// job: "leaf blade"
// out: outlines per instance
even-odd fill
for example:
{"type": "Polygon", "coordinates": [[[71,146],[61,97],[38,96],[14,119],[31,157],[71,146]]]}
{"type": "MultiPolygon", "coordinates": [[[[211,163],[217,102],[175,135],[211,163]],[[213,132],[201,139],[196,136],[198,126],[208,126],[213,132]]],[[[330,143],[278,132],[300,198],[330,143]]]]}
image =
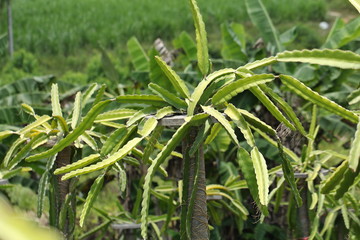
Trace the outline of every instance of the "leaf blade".
{"type": "Polygon", "coordinates": [[[240,79],[227,85],[223,87],[215,93],[212,99],[212,103],[215,105],[218,105],[223,103],[239,93],[243,92],[243,91],[255,86],[274,80],[274,76],[271,74],[259,74],[261,75],[256,75],[240,79]]]}
{"type": "Polygon", "coordinates": [[[247,0],[245,1],[246,5],[246,8],[252,22],[260,31],[265,41],[272,43],[277,49],[277,51],[282,51],[283,48],[280,42],[277,31],[275,28],[267,11],[261,0],[247,0]]]}
{"type": "Polygon", "coordinates": [[[205,25],[201,15],[199,9],[195,0],[189,0],[193,17],[196,33],[197,53],[198,65],[200,70],[204,77],[209,71],[210,66],[209,62],[209,58],[207,42],[207,34],[205,29],[205,25]]]}
{"type": "Polygon", "coordinates": [[[349,51],[326,49],[321,50],[319,49],[315,49],[311,50],[301,50],[287,51],[280,53],[276,56],[277,60],[281,62],[301,62],[306,63],[323,65],[341,68],[346,69],[360,69],[360,55],[356,54],[353,52],[349,51]]]}
{"type": "MultiPolygon", "coordinates": [[[[237,155],[237,159],[238,163],[246,181],[248,188],[254,200],[259,206],[262,211],[264,210],[264,209],[259,201],[259,188],[257,182],[256,175],[252,160],[249,153],[244,149],[239,147],[237,155]]],[[[267,210],[263,211],[267,213],[267,210]]]]}
{"type": "Polygon", "coordinates": [[[83,208],[81,213],[80,220],[80,227],[84,227],[83,226],[85,219],[89,213],[99,193],[103,185],[104,179],[104,175],[106,174],[101,174],[95,181],[92,185],[90,190],[88,194],[83,208]]]}
{"type": "Polygon", "coordinates": [[[51,92],[51,96],[52,114],[54,116],[62,116],[61,106],[60,103],[59,98],[58,85],[56,84],[52,84],[51,92]]]}
{"type": "Polygon", "coordinates": [[[184,82],[175,71],[170,68],[159,56],[155,56],[155,59],[158,64],[162,70],[168,78],[176,90],[182,97],[186,98],[190,98],[189,93],[189,91],[184,82]]]}
{"type": "Polygon", "coordinates": [[[204,112],[215,118],[225,129],[230,136],[234,143],[238,146],[240,146],[236,134],[228,120],[219,112],[213,108],[209,106],[202,106],[204,112]]]}
{"type": "Polygon", "coordinates": [[[205,90],[212,82],[221,77],[227,75],[233,74],[235,70],[230,68],[226,68],[212,73],[202,80],[194,90],[194,91],[191,96],[191,100],[188,107],[188,115],[193,115],[195,111],[195,109],[201,98],[202,97],[205,90]]]}
{"type": "Polygon", "coordinates": [[[357,123],[359,119],[358,119],[357,115],[348,110],[344,108],[332,101],[320,95],[316,92],[315,92],[306,86],[298,80],[290,76],[284,75],[280,75],[280,78],[283,84],[285,85],[292,91],[303,98],[329,111],[334,113],[355,123],[357,123]]]}
{"type": "Polygon", "coordinates": [[[157,106],[167,106],[168,104],[160,97],[156,95],[128,95],[124,96],[118,96],[116,99],[116,101],[120,103],[133,104],[141,104],[157,106]]]}
{"type": "Polygon", "coordinates": [[[131,60],[136,71],[148,71],[149,69],[149,60],[145,52],[136,37],[133,37],[128,40],[127,45],[128,51],[131,57],[131,60]]]}
{"type": "Polygon", "coordinates": [[[360,18],[358,17],[353,20],[345,25],[346,26],[340,26],[344,23],[338,21],[332,26],[334,26],[328,37],[322,47],[325,48],[331,48],[333,49],[340,48],[343,46],[356,39],[360,36],[360,18]]]}
{"type": "Polygon", "coordinates": [[[152,92],[153,92],[158,95],[163,99],[173,106],[178,109],[186,109],[187,107],[187,103],[183,100],[179,98],[170,92],[158,85],[154,83],[150,83],[148,86],[152,92]]]}
{"type": "Polygon", "coordinates": [[[113,121],[118,120],[127,119],[133,116],[137,111],[138,110],[129,109],[125,108],[121,108],[119,109],[111,110],[98,115],[95,120],[96,123],[101,122],[113,121]]]}
{"type": "Polygon", "coordinates": [[[260,89],[264,91],[265,93],[269,95],[272,100],[278,104],[288,117],[294,124],[294,125],[305,137],[307,134],[307,133],[302,125],[302,124],[289,104],[285,101],[270,88],[265,85],[259,85],[260,89]]]}
{"type": "Polygon", "coordinates": [[[284,176],[286,180],[290,186],[291,191],[295,199],[297,206],[299,207],[303,204],[302,199],[296,185],[293,168],[292,168],[290,160],[287,157],[284,153],[284,148],[281,143],[279,139],[278,140],[278,147],[281,159],[282,159],[282,168],[284,176]]]}
{"type": "Polygon", "coordinates": [[[351,145],[350,151],[348,159],[349,163],[349,168],[353,171],[355,172],[358,167],[360,158],[360,118],[359,121],[357,125],[357,129],[355,135],[355,137],[351,145]]]}
{"type": "Polygon", "coordinates": [[[23,136],[24,135],[31,131],[33,129],[45,123],[51,119],[51,117],[46,115],[44,115],[38,118],[37,119],[37,120],[30,124],[18,131],[19,134],[23,136]]]}
{"type": "Polygon", "coordinates": [[[282,113],[277,107],[265,94],[258,86],[257,86],[250,88],[250,90],[260,101],[278,121],[284,123],[284,125],[294,131],[296,130],[294,126],[282,113]]]}
{"type": "Polygon", "coordinates": [[[251,151],[251,157],[253,164],[256,176],[256,178],[258,186],[259,200],[261,204],[266,206],[268,203],[269,185],[268,172],[266,162],[263,156],[255,146],[251,151]]]}
{"type": "Polygon", "coordinates": [[[72,129],[75,129],[76,127],[79,123],[81,119],[81,110],[82,106],[81,101],[81,92],[78,92],[75,97],[75,100],[73,109],[71,125],[72,129]]]}
{"type": "Polygon", "coordinates": [[[100,102],[93,107],[92,108],[84,118],[82,122],[70,133],[64,138],[62,139],[50,149],[41,153],[37,154],[31,156],[26,159],[28,161],[35,161],[44,158],[49,157],[54,154],[60,151],[70,144],[74,141],[89,128],[91,127],[96,117],[112,100],[107,100],[100,102]]]}
{"type": "Polygon", "coordinates": [[[100,159],[100,154],[92,154],[90,155],[85,157],[73,163],[62,167],[57,169],[54,171],[54,175],[64,174],[72,171],[83,167],[88,165],[100,159]]]}
{"type": "Polygon", "coordinates": [[[103,169],[111,165],[120,160],[128,154],[133,148],[139,144],[142,139],[138,137],[131,140],[124,145],[121,149],[104,160],[92,165],[79,169],[70,172],[66,174],[60,179],[65,180],[66,180],[71,178],[77,176],[103,169]]]}
{"type": "Polygon", "coordinates": [[[254,137],[251,131],[244,118],[235,106],[231,104],[228,104],[226,111],[225,109],[225,114],[236,124],[244,136],[244,137],[251,148],[255,146],[255,142],[254,137]]]}

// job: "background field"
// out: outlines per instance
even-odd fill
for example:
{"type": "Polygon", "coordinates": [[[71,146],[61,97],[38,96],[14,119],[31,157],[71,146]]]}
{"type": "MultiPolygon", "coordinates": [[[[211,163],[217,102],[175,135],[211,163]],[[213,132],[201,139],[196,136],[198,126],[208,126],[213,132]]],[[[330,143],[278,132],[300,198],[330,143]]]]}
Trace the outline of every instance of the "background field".
{"type": "MultiPolygon", "coordinates": [[[[76,1],[68,0],[13,0],[13,11],[15,50],[23,49],[35,55],[39,62],[39,69],[38,74],[54,74],[61,77],[67,70],[84,72],[90,58],[98,53],[97,48],[99,43],[120,58],[122,62],[126,62],[126,40],[135,35],[144,46],[150,46],[158,36],[169,43],[183,31],[193,34],[193,25],[187,1],[172,0],[164,1],[135,0],[131,1],[121,0],[109,0],[105,1],[89,0],[80,0],[76,1]]],[[[346,1],[336,0],[303,0],[299,1],[289,0],[264,0],[265,5],[276,27],[282,32],[294,26],[298,26],[298,39],[292,48],[311,48],[318,47],[327,31],[319,31],[319,22],[324,21],[332,22],[335,18],[327,14],[331,10],[340,11],[351,17],[355,12],[351,5],[346,1]]],[[[210,49],[215,54],[220,51],[221,45],[220,25],[225,22],[238,22],[244,24],[246,28],[247,38],[254,43],[259,36],[257,31],[252,26],[245,10],[244,1],[238,0],[199,0],[199,5],[207,27],[210,49]]],[[[0,35],[6,31],[6,14],[4,8],[0,15],[0,35]]],[[[6,63],[6,46],[0,42],[0,54],[3,58],[0,62],[0,67],[6,63]]]]}
{"type": "MultiPolygon", "coordinates": [[[[135,0],[131,1],[119,0],[98,1],[94,0],[81,0],[77,1],[67,0],[62,1],[46,0],[15,0],[13,8],[16,45],[32,52],[63,53],[65,54],[72,53],[77,49],[89,45],[95,45],[98,41],[110,48],[124,42],[134,35],[138,37],[141,42],[150,42],[159,37],[169,40],[182,31],[192,31],[193,26],[187,1],[172,0],[164,1],[135,0]]],[[[304,0],[300,1],[286,0],[266,0],[265,3],[276,24],[285,21],[320,21],[325,19],[326,8],[324,0],[304,0]]],[[[203,14],[210,33],[216,32],[220,24],[225,21],[245,22],[248,20],[243,1],[235,0],[220,1],[216,0],[200,0],[199,4],[203,14]]]]}

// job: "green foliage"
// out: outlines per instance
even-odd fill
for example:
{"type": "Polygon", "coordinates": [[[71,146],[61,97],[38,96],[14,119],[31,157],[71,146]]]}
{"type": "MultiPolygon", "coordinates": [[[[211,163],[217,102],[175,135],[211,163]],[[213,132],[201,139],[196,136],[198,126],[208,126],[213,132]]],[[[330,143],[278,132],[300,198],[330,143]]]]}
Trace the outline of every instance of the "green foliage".
{"type": "Polygon", "coordinates": [[[279,96],[270,88],[269,88],[264,85],[260,85],[260,88],[269,95],[272,100],[273,101],[279,106],[280,106],[281,109],[294,124],[294,125],[298,131],[300,131],[303,136],[307,135],[307,134],[302,124],[296,115],[294,111],[286,101],[285,101],[279,96]]]}
{"type": "MultiPolygon", "coordinates": [[[[317,213],[310,212],[308,221],[313,224],[311,237],[323,238],[333,233],[332,225],[341,214],[347,228],[351,235],[358,220],[358,209],[356,195],[359,169],[358,157],[359,128],[349,151],[342,144],[349,145],[349,139],[355,131],[351,128],[359,122],[357,112],[348,110],[343,99],[353,92],[348,99],[355,110],[358,97],[356,77],[352,69],[359,69],[359,55],[349,51],[325,49],[280,52],[275,56],[264,58],[268,52],[277,52],[294,39],[296,33],[293,28],[279,36],[264,5],[259,0],[247,0],[246,4],[252,21],[259,29],[268,46],[250,50],[241,24],[232,23],[222,25],[223,55],[225,61],[216,59],[211,67],[204,21],[195,0],[189,0],[195,24],[196,44],[189,34],[182,33],[173,45],[183,48],[181,56],[174,66],[168,66],[153,48],[148,55],[135,36],[128,41],[129,56],[135,71],[128,74],[126,67],[100,47],[101,57],[97,56],[88,64],[88,77],[69,74],[69,81],[104,81],[119,88],[105,92],[105,85],[93,96],[100,86],[93,84],[82,93],[66,84],[46,85],[44,99],[51,100],[51,106],[46,114],[39,113],[38,109],[23,104],[23,110],[33,119],[21,129],[8,129],[0,133],[0,139],[13,142],[1,164],[11,171],[0,172],[0,178],[12,178],[22,166],[28,166],[41,177],[38,193],[38,214],[42,214],[45,196],[49,195],[51,224],[65,230],[65,224],[74,224],[75,188],[79,187],[80,195],[88,192],[87,199],[77,199],[85,203],[80,218],[80,226],[84,225],[86,219],[105,218],[104,223],[84,234],[81,238],[107,228],[113,220],[123,223],[141,223],[141,234],[144,239],[168,235],[171,239],[180,236],[170,229],[170,223],[180,220],[180,235],[181,239],[192,239],[201,224],[205,226],[201,233],[207,234],[207,208],[209,209],[213,235],[220,235],[227,228],[240,236],[248,226],[247,218],[254,213],[251,204],[254,200],[261,213],[261,222],[266,216],[275,217],[269,206],[274,204],[275,213],[283,205],[287,205],[290,228],[297,217],[295,201],[299,207],[304,199],[311,199],[310,211],[317,208],[317,213]],[[342,124],[335,136],[343,140],[337,146],[344,154],[323,149],[324,137],[317,122],[318,117],[323,121],[334,115],[314,108],[309,118],[308,105],[301,107],[287,93],[288,89],[306,101],[352,122],[336,120],[330,123],[342,124]],[[110,207],[105,201],[94,205],[96,198],[105,199],[104,193],[100,192],[114,176],[118,176],[119,196],[110,195],[119,202],[110,207]],[[55,209],[59,178],[69,180],[69,191],[61,208],[55,209]],[[304,146],[293,146],[282,131],[283,126],[287,132],[299,131],[307,142],[304,146]],[[166,123],[164,117],[184,114],[175,132],[160,125],[166,123]],[[325,86],[331,95],[323,96],[320,88],[311,88],[305,84],[321,84],[329,75],[332,82],[330,86],[325,86]],[[71,160],[65,167],[54,163],[67,148],[71,148],[71,160]],[[183,181],[164,181],[164,176],[175,180],[174,172],[184,172],[183,181]],[[306,180],[296,180],[294,170],[308,175],[306,180]],[[200,168],[201,161],[205,161],[209,186],[205,186],[205,171],[200,168]],[[206,204],[205,198],[196,201],[198,193],[215,198],[206,204]],[[126,86],[119,82],[128,78],[136,81],[126,86]],[[236,64],[236,68],[218,68],[218,62],[224,66],[236,64]],[[185,72],[178,72],[178,64],[186,64],[185,72]],[[179,171],[179,158],[184,158],[184,168],[179,171]],[[308,189],[308,196],[300,196],[300,189],[308,189]],[[176,149],[183,140],[183,154],[176,149]],[[327,177],[321,167],[329,168],[330,173],[327,177]],[[355,78],[343,88],[342,83],[348,79],[355,78]],[[164,227],[160,230],[156,222],[164,221],[164,227]],[[198,217],[205,219],[204,223],[196,224],[198,217]],[[311,118],[308,132],[305,122],[311,118]],[[326,98],[342,99],[341,103],[326,98]],[[345,89],[346,93],[332,92],[345,89]],[[304,149],[300,156],[297,148],[304,149]],[[182,205],[180,219],[177,216],[182,205]],[[274,130],[279,121],[282,125],[274,130]],[[141,206],[141,217],[137,216],[141,206]],[[142,89],[147,83],[149,89],[142,89]],[[254,104],[247,103],[254,98],[254,104]],[[346,134],[341,134],[347,126],[346,134]],[[150,89],[154,95],[148,95],[150,89]],[[285,187],[285,179],[289,187],[285,187]]],[[[340,37],[339,30],[345,26],[338,22],[329,36],[330,42],[347,45],[355,35],[340,37]]],[[[265,235],[278,231],[263,224],[256,224],[255,238],[266,239],[265,235]]],[[[14,95],[21,84],[12,84],[0,89],[4,96],[14,95]]],[[[24,88],[36,86],[24,81],[24,88]]],[[[70,44],[65,51],[71,51],[70,44]]]]}
{"type": "Polygon", "coordinates": [[[210,74],[200,83],[198,85],[194,90],[194,91],[191,95],[191,101],[189,104],[188,111],[188,115],[190,115],[194,114],[196,108],[201,98],[204,94],[203,93],[206,89],[212,82],[217,80],[217,79],[227,75],[233,75],[234,71],[233,69],[222,69],[224,70],[217,71],[211,74],[210,74]]]}
{"type": "Polygon", "coordinates": [[[299,81],[292,77],[284,75],[281,75],[280,78],[285,85],[293,91],[298,94],[302,97],[320,106],[349,120],[356,123],[358,122],[358,117],[352,112],[344,108],[332,101],[331,101],[324,97],[313,91],[309,88],[307,87],[299,81]]]}
{"type": "Polygon", "coordinates": [[[208,49],[207,34],[203,20],[196,2],[195,0],[190,0],[190,4],[193,17],[193,21],[195,26],[196,39],[197,45],[197,54],[198,66],[203,76],[207,75],[210,70],[209,57],[208,49]]]}
{"type": "Polygon", "coordinates": [[[96,56],[92,58],[91,58],[87,66],[87,74],[90,81],[93,81],[99,77],[104,77],[105,75],[104,71],[102,68],[101,62],[101,58],[100,56],[96,56]]]}
{"type": "Polygon", "coordinates": [[[37,196],[36,195],[32,190],[27,187],[26,187],[19,185],[15,185],[14,187],[6,190],[12,204],[16,205],[20,208],[29,211],[35,211],[36,209],[37,196]]]}
{"type": "Polygon", "coordinates": [[[222,24],[221,28],[222,34],[222,45],[221,54],[224,59],[235,59],[244,62],[248,59],[244,51],[246,47],[245,33],[243,25],[234,23],[228,24],[227,22],[226,24],[222,24]]]}
{"type": "Polygon", "coordinates": [[[132,63],[136,71],[148,71],[149,69],[149,60],[147,56],[139,42],[135,37],[133,37],[128,40],[127,45],[128,50],[130,57],[131,55],[132,63]]]}
{"type": "Polygon", "coordinates": [[[338,28],[333,28],[331,33],[330,33],[323,46],[325,48],[338,48],[342,47],[352,41],[356,39],[360,36],[360,18],[358,17],[348,23],[344,26],[334,25],[334,26],[338,28]]]}
{"type": "Polygon", "coordinates": [[[196,44],[192,38],[188,33],[183,31],[179,36],[178,38],[174,39],[174,46],[178,48],[180,48],[184,50],[188,61],[186,62],[188,63],[192,61],[195,61],[197,57],[197,53],[196,44]]]}
{"type": "Polygon", "coordinates": [[[331,49],[318,50],[314,50],[290,51],[286,51],[277,55],[278,61],[283,62],[303,62],[312,64],[316,64],[335,67],[346,69],[360,69],[360,59],[359,55],[354,53],[350,51],[330,50],[331,49]]]}
{"type": "Polygon", "coordinates": [[[266,206],[268,203],[268,193],[269,183],[267,167],[266,163],[264,158],[257,148],[258,147],[254,147],[251,151],[251,157],[253,164],[256,176],[256,178],[258,186],[259,196],[259,200],[261,204],[266,206]]]}
{"type": "Polygon", "coordinates": [[[298,207],[300,207],[301,206],[303,202],[298,189],[297,190],[297,185],[295,181],[294,172],[293,168],[292,168],[290,160],[287,157],[284,153],[284,151],[282,146],[280,142],[278,144],[279,152],[280,150],[280,155],[282,159],[282,170],[285,178],[290,186],[291,190],[292,193],[298,207]]]}
{"type": "Polygon", "coordinates": [[[124,96],[119,96],[116,98],[117,102],[121,103],[130,104],[150,105],[155,106],[166,106],[166,102],[160,97],[156,95],[128,95],[124,96]]]}
{"type": "Polygon", "coordinates": [[[242,115],[234,105],[230,104],[229,104],[224,112],[225,114],[231,118],[231,119],[236,125],[240,130],[249,146],[252,147],[256,146],[255,145],[255,141],[251,131],[246,121],[242,115]]]}
{"type": "Polygon", "coordinates": [[[287,127],[292,130],[295,130],[295,128],[292,123],[289,122],[289,121],[282,113],[277,107],[267,96],[258,86],[251,88],[250,90],[259,100],[267,109],[278,121],[282,123],[287,127]]]}
{"type": "Polygon", "coordinates": [[[22,49],[15,52],[14,53],[13,57],[8,62],[5,67],[3,71],[7,72],[11,72],[12,69],[17,69],[22,71],[25,73],[29,74],[33,74],[37,71],[38,65],[38,61],[36,57],[32,54],[31,53],[26,51],[22,49]]]}
{"type": "MultiPolygon", "coordinates": [[[[69,0],[63,1],[53,1],[49,4],[46,0],[38,0],[32,3],[24,0],[13,2],[14,26],[15,46],[20,46],[31,52],[64,53],[64,54],[75,53],[78,49],[89,45],[95,47],[100,42],[106,47],[115,47],[119,42],[124,43],[134,35],[142,41],[151,42],[158,36],[169,40],[183,31],[192,31],[191,16],[188,10],[188,6],[186,1],[169,0],[165,6],[162,2],[150,2],[139,0],[135,3],[124,1],[110,0],[106,4],[91,0],[81,0],[75,3],[69,0]],[[54,18],[68,20],[53,22],[54,18]],[[36,30],[40,21],[42,30],[36,30]],[[187,13],[179,17],[178,12],[187,13]],[[36,9],[35,15],[33,9],[36,9]],[[138,6],[142,6],[141,10],[138,6]]],[[[302,21],[309,20],[324,20],[326,6],[324,0],[306,0],[294,2],[290,0],[268,0],[264,2],[275,22],[294,20],[302,21]]],[[[211,23],[210,35],[217,32],[220,24],[229,20],[244,21],[246,17],[245,4],[236,0],[229,0],[223,5],[219,6],[216,0],[200,0],[199,5],[203,13],[205,22],[211,23]]],[[[6,20],[1,23],[1,29],[5,29],[6,20]]]]}
{"type": "Polygon", "coordinates": [[[239,144],[236,134],[235,136],[235,131],[233,130],[231,125],[230,123],[220,112],[213,108],[212,107],[202,106],[202,108],[204,111],[206,113],[215,118],[222,126],[227,132],[231,138],[234,143],[239,146],[239,144]]]}
{"type": "Polygon", "coordinates": [[[39,64],[37,59],[34,55],[29,52],[25,50],[21,49],[21,50],[16,51],[11,59],[9,59],[3,68],[1,72],[1,82],[0,86],[5,84],[14,82],[16,80],[34,75],[38,72],[38,66],[39,64]]]}
{"type": "Polygon", "coordinates": [[[80,221],[80,226],[83,227],[85,219],[92,207],[103,185],[104,179],[104,174],[98,177],[92,185],[85,202],[84,207],[81,214],[80,221]]]}
{"type": "Polygon", "coordinates": [[[151,83],[147,86],[149,86],[150,90],[161,97],[166,101],[175,107],[179,109],[186,109],[187,105],[186,102],[179,98],[175,96],[170,92],[156,84],[152,83],[151,83]]]}
{"type": "MultiPolygon", "coordinates": [[[[114,74],[121,76],[121,73],[124,73],[124,70],[120,67],[121,65],[118,59],[114,57],[111,55],[107,55],[107,62],[104,62],[103,57],[100,55],[96,55],[90,59],[86,67],[87,81],[87,82],[94,83],[105,84],[108,86],[115,86],[119,83],[114,81],[109,72],[109,67],[105,64],[111,64],[111,67],[115,73],[111,75],[115,75],[114,74]]],[[[120,80],[119,78],[118,81],[120,80]]]]}
{"type": "Polygon", "coordinates": [[[167,77],[170,81],[173,86],[180,95],[184,98],[189,98],[189,91],[184,82],[177,73],[168,66],[160,57],[156,56],[155,58],[158,64],[167,77]]]}
{"type": "Polygon", "coordinates": [[[65,82],[70,83],[82,85],[86,85],[88,80],[88,76],[84,73],[80,72],[68,71],[61,76],[61,80],[65,82]]]}
{"type": "Polygon", "coordinates": [[[244,149],[243,148],[239,148],[237,155],[237,159],[241,170],[248,185],[248,187],[253,198],[262,211],[263,211],[263,209],[260,203],[259,194],[259,189],[256,177],[256,173],[254,167],[254,162],[251,158],[249,153],[244,149]]]}
{"type": "Polygon", "coordinates": [[[265,41],[270,43],[277,48],[276,49],[276,50],[271,52],[274,53],[279,52],[283,50],[283,48],[281,44],[280,45],[279,35],[276,30],[273,24],[265,7],[262,2],[262,0],[246,0],[245,2],[247,11],[253,23],[261,32],[262,36],[265,41]]]}
{"type": "Polygon", "coordinates": [[[82,168],[96,161],[100,158],[100,154],[94,154],[87,156],[69,165],[56,169],[54,172],[55,175],[67,173],[77,169],[82,168]]]}
{"type": "Polygon", "coordinates": [[[107,100],[99,103],[93,107],[82,121],[78,126],[77,128],[64,138],[59,141],[59,142],[50,149],[44,152],[37,154],[31,156],[27,158],[27,161],[35,161],[43,158],[48,157],[62,150],[70,144],[75,140],[89,128],[91,127],[93,122],[97,116],[105,106],[109,104],[111,100],[107,100]]]}
{"type": "Polygon", "coordinates": [[[355,137],[352,143],[349,155],[349,166],[351,170],[355,172],[359,168],[360,154],[360,148],[358,147],[360,144],[360,120],[359,120],[357,125],[357,129],[355,135],[355,137]]]}
{"type": "Polygon", "coordinates": [[[258,85],[261,84],[272,81],[274,78],[274,76],[270,74],[262,74],[264,75],[259,75],[251,76],[244,78],[242,78],[227,85],[222,88],[213,96],[212,101],[213,104],[217,105],[221,104],[230,99],[236,95],[250,88],[258,85]]]}
{"type": "MultiPolygon", "coordinates": [[[[203,142],[205,139],[205,144],[209,144],[211,149],[216,152],[223,153],[225,153],[229,148],[232,142],[232,139],[227,132],[220,124],[221,123],[217,123],[212,126],[211,131],[209,134],[208,138],[202,139],[203,142]]],[[[194,149],[192,154],[193,156],[195,150],[194,149]]],[[[202,142],[198,144],[198,145],[202,144],[202,142]]],[[[195,142],[193,146],[194,148],[195,144],[195,142]]]]}
{"type": "Polygon", "coordinates": [[[175,133],[171,139],[161,151],[154,160],[148,170],[145,180],[143,188],[144,188],[142,204],[141,217],[141,229],[142,235],[146,240],[147,236],[147,230],[148,214],[150,197],[151,181],[156,171],[169,155],[185,136],[190,126],[196,124],[200,124],[197,122],[203,122],[207,119],[207,115],[202,114],[200,115],[196,115],[189,118],[175,133]]]}

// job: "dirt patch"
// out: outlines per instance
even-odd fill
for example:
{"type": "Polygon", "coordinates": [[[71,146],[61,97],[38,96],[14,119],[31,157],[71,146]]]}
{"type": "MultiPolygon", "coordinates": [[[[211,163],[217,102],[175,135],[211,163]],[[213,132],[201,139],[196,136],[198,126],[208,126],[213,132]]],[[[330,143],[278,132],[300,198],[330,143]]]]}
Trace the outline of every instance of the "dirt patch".
{"type": "Polygon", "coordinates": [[[343,12],[334,11],[330,11],[326,14],[331,18],[338,18],[338,17],[342,19],[345,23],[347,23],[353,19],[357,17],[357,16],[351,13],[351,14],[343,12]]]}

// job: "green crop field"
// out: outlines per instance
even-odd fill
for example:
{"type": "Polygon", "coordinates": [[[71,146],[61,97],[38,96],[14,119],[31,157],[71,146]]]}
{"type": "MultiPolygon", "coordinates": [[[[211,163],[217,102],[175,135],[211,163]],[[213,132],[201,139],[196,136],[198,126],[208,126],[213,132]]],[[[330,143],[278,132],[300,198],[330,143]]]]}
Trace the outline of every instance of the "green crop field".
{"type": "MultiPolygon", "coordinates": [[[[76,1],[68,0],[59,1],[55,0],[13,0],[13,10],[15,41],[17,48],[23,48],[31,52],[52,53],[62,53],[66,54],[73,53],[78,49],[89,45],[93,47],[99,42],[107,47],[112,48],[126,41],[133,35],[137,36],[141,42],[152,42],[155,38],[160,37],[167,40],[171,39],[183,30],[192,32],[193,26],[191,16],[186,1],[173,0],[163,1],[135,0],[131,1],[119,0],[98,1],[94,0],[80,0],[76,1]]],[[[275,23],[280,24],[284,21],[320,21],[325,18],[326,8],[324,0],[304,0],[300,1],[288,0],[266,0],[264,2],[275,23]]],[[[247,22],[248,18],[245,10],[244,1],[236,0],[200,0],[199,5],[203,12],[205,21],[210,35],[215,34],[219,29],[219,25],[224,21],[247,22]]],[[[2,21],[1,30],[5,27],[6,21],[2,21]]]]}
{"type": "MultiPolygon", "coordinates": [[[[136,36],[144,47],[150,46],[155,39],[159,37],[169,43],[183,31],[193,34],[193,25],[189,8],[186,1],[173,0],[161,1],[136,0],[132,1],[118,0],[99,1],[91,0],[80,0],[76,1],[66,0],[61,1],[57,0],[13,0],[12,7],[15,51],[22,49],[35,55],[39,63],[39,74],[55,74],[59,77],[69,70],[83,72],[89,63],[89,59],[96,54],[99,44],[119,57],[123,63],[127,61],[124,57],[127,53],[125,42],[133,36],[136,36]]],[[[304,0],[300,1],[288,0],[263,0],[264,4],[270,16],[280,33],[285,31],[294,26],[298,26],[298,37],[292,48],[318,47],[326,35],[326,31],[318,32],[318,24],[322,21],[332,22],[335,17],[329,17],[328,12],[332,9],[346,13],[352,17],[356,12],[349,3],[337,0],[304,0]]],[[[259,31],[253,27],[245,9],[245,4],[243,0],[224,0],[220,2],[216,0],[199,0],[199,7],[201,8],[206,25],[211,52],[217,56],[221,47],[221,24],[225,22],[235,22],[244,24],[247,38],[255,42],[259,37],[259,31]]],[[[2,8],[0,15],[0,36],[6,32],[6,9],[2,8]]],[[[6,37],[0,40],[0,55],[3,56],[0,65],[4,65],[6,57],[6,37]]],[[[17,75],[10,78],[22,77],[17,75]]]]}

